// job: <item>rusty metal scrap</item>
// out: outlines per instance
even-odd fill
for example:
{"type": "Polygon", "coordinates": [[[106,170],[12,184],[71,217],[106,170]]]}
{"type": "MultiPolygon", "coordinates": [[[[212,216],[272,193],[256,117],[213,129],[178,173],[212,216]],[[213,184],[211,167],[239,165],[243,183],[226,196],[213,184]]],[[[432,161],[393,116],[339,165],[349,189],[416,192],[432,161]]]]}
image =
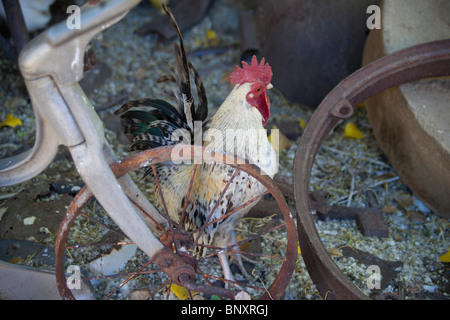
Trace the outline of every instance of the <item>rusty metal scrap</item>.
{"type": "Polygon", "coordinates": [[[316,212],[318,218],[322,220],[329,219],[355,219],[360,230],[363,235],[369,237],[375,237],[384,238],[389,235],[388,229],[383,219],[382,213],[374,200],[374,196],[372,191],[367,191],[366,193],[370,200],[371,206],[361,208],[357,207],[329,206],[326,202],[324,192],[314,192],[311,196],[311,206],[316,212]]]}
{"type": "MultiPolygon", "coordinates": [[[[322,191],[318,191],[310,194],[310,206],[315,211],[317,218],[322,220],[329,219],[356,219],[359,229],[364,236],[373,237],[378,237],[383,238],[388,236],[388,230],[383,218],[381,211],[377,206],[376,201],[371,191],[365,192],[368,196],[370,204],[370,207],[364,208],[337,206],[329,206],[325,199],[326,193],[322,191]]],[[[275,176],[274,181],[277,186],[282,192],[285,197],[293,201],[295,201],[293,186],[291,182],[285,177],[279,176],[275,176]]],[[[270,203],[265,203],[260,206],[265,206],[270,209],[270,203]]],[[[259,209],[265,211],[255,206],[254,210],[257,211],[259,209]]]]}

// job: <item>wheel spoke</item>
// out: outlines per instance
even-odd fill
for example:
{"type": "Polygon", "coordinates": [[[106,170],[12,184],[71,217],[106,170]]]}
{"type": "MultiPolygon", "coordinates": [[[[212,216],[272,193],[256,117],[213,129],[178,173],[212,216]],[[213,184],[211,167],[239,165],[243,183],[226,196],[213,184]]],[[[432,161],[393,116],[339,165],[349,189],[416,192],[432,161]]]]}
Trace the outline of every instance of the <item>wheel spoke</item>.
{"type": "Polygon", "coordinates": [[[182,221],[184,220],[184,215],[185,217],[186,210],[189,200],[191,192],[193,185],[193,183],[195,176],[196,171],[198,164],[194,164],[190,180],[187,194],[185,198],[185,199],[182,211],[179,222],[179,227],[183,226],[182,225],[182,221]]]}
{"type": "Polygon", "coordinates": [[[195,250],[195,248],[198,244],[199,240],[203,233],[206,227],[206,225],[216,210],[220,202],[234,179],[240,171],[240,169],[236,169],[231,177],[227,182],[225,186],[215,204],[211,210],[210,211],[207,218],[206,217],[205,223],[199,229],[196,238],[192,247],[192,250],[195,250]]]}
{"type": "Polygon", "coordinates": [[[129,275],[129,277],[120,284],[104,297],[104,299],[107,299],[113,294],[121,288],[127,283],[135,277],[142,274],[142,270],[148,266],[151,262],[151,260],[150,260],[142,266],[138,271],[133,273],[129,275]]]}
{"type": "Polygon", "coordinates": [[[163,194],[161,186],[159,182],[159,178],[154,164],[151,165],[151,166],[155,179],[157,187],[158,192],[160,196],[161,202],[162,203],[166,219],[170,226],[171,225],[172,225],[168,210],[166,204],[163,194]]]}
{"type": "Polygon", "coordinates": [[[141,212],[148,218],[152,221],[157,228],[159,228],[160,231],[162,231],[166,228],[160,224],[149,214],[144,210],[134,201],[129,197],[128,197],[129,199],[137,209],[141,212]]]}

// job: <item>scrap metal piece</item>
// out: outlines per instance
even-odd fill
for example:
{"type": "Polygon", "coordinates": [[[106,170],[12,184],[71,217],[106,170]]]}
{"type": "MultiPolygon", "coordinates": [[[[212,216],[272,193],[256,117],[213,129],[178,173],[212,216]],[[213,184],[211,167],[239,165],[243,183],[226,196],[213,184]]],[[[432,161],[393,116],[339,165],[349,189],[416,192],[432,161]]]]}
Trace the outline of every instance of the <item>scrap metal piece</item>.
{"type": "Polygon", "coordinates": [[[385,223],[381,212],[374,201],[372,191],[367,191],[366,194],[370,195],[369,197],[371,205],[370,207],[355,207],[333,206],[329,206],[325,200],[325,196],[323,192],[316,192],[311,195],[312,199],[311,206],[316,212],[318,218],[322,220],[329,219],[355,219],[362,234],[367,237],[375,237],[384,238],[388,236],[389,232],[386,224],[385,223]]]}
{"type": "Polygon", "coordinates": [[[370,204],[370,208],[366,208],[357,214],[356,219],[359,228],[364,236],[371,237],[385,238],[389,236],[389,231],[387,226],[385,222],[381,211],[378,207],[374,192],[370,190],[365,192],[369,199],[370,204]]]}
{"type": "MultiPolygon", "coordinates": [[[[382,259],[370,253],[351,247],[344,247],[340,249],[344,257],[351,257],[355,259],[357,263],[367,266],[377,266],[379,269],[382,276],[379,280],[378,286],[375,286],[374,291],[370,293],[373,297],[374,294],[378,300],[381,297],[385,296],[385,294],[377,294],[388,286],[389,282],[394,279],[402,267],[404,262],[400,261],[391,261],[382,259]]],[[[396,296],[391,293],[385,293],[389,294],[389,298],[396,296]]]]}
{"type": "MultiPolygon", "coordinates": [[[[384,238],[388,236],[389,232],[383,218],[381,210],[378,207],[372,191],[368,190],[366,193],[369,198],[370,207],[366,208],[335,206],[331,206],[325,201],[326,192],[322,191],[313,192],[310,196],[310,205],[316,213],[317,218],[322,220],[329,219],[356,219],[359,228],[363,236],[384,238]]],[[[285,196],[293,201],[295,200],[292,183],[288,182],[285,177],[275,176],[274,181],[285,196]]],[[[270,213],[270,204],[261,202],[252,209],[256,210],[259,209],[264,212],[266,210],[258,208],[266,206],[270,213]]]]}

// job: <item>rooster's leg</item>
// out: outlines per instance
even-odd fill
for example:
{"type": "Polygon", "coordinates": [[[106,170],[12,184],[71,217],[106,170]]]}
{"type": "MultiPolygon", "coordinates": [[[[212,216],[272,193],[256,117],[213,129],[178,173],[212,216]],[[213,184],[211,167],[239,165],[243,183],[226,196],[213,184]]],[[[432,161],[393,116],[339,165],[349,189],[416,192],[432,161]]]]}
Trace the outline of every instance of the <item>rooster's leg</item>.
{"type": "MultiPolygon", "coordinates": [[[[231,271],[227,255],[227,253],[223,251],[218,254],[218,257],[221,264],[223,271],[225,280],[234,281],[235,281],[231,271]]],[[[228,288],[228,282],[225,282],[225,287],[228,288]]]]}
{"type": "MultiPolygon", "coordinates": [[[[218,254],[218,257],[222,267],[225,280],[231,281],[235,281],[234,277],[231,271],[230,264],[230,260],[236,261],[239,268],[240,268],[241,272],[245,277],[249,277],[243,265],[241,255],[238,253],[228,252],[224,250],[218,254]]],[[[220,241],[222,247],[227,247],[232,248],[237,245],[235,234],[233,229],[231,232],[227,232],[227,236],[223,237],[220,241]]],[[[227,289],[229,286],[229,282],[225,281],[225,285],[227,289]]],[[[236,285],[237,288],[242,289],[239,285],[236,285]]]]}

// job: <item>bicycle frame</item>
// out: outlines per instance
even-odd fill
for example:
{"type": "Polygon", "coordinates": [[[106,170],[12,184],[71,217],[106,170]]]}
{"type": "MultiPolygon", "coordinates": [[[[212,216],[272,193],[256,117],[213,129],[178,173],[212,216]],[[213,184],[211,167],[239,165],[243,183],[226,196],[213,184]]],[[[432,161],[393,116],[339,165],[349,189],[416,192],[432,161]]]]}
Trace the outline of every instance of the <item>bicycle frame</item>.
{"type": "Polygon", "coordinates": [[[0,186],[14,185],[28,180],[42,172],[52,162],[59,146],[65,146],[70,150],[75,166],[81,177],[96,198],[123,232],[150,257],[164,247],[148,227],[153,228],[154,223],[136,210],[128,198],[128,195],[155,220],[162,225],[166,225],[166,221],[150,203],[128,176],[116,179],[110,168],[110,164],[116,160],[114,153],[105,139],[102,122],[78,83],[83,76],[84,68],[83,58],[86,47],[91,39],[103,30],[122,19],[141,0],[106,0],[104,1],[90,1],[81,8],[80,29],[69,29],[64,21],[50,28],[30,41],[21,51],[19,57],[19,66],[32,102],[36,124],[36,140],[32,149],[19,155],[0,160],[0,186]]]}

